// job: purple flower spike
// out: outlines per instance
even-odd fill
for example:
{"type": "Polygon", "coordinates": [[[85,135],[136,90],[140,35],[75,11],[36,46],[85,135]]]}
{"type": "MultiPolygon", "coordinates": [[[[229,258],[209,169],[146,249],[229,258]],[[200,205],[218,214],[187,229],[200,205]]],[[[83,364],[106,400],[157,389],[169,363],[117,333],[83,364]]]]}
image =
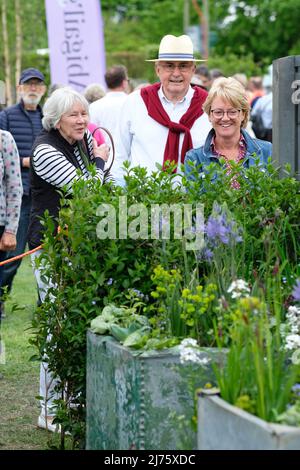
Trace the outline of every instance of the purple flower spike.
{"type": "Polygon", "coordinates": [[[212,214],[208,218],[207,222],[205,225],[204,229],[206,236],[207,243],[210,248],[214,248],[221,243],[227,246],[231,241],[237,243],[242,242],[242,233],[241,228],[238,227],[236,222],[232,218],[225,204],[223,208],[214,202],[212,214]]]}
{"type": "Polygon", "coordinates": [[[292,290],[292,295],[294,299],[294,300],[299,301],[300,301],[300,279],[297,279],[296,284],[294,287],[293,292],[292,290]]]}
{"type": "Polygon", "coordinates": [[[207,223],[205,228],[206,232],[208,238],[213,240],[217,238],[218,238],[225,244],[227,244],[229,240],[227,235],[228,233],[228,229],[224,224],[223,226],[222,222],[219,217],[217,218],[212,217],[214,216],[210,216],[207,223]]]}
{"type": "Polygon", "coordinates": [[[213,254],[212,250],[208,249],[210,248],[205,248],[203,252],[203,258],[207,261],[211,261],[213,258],[213,254]]]}

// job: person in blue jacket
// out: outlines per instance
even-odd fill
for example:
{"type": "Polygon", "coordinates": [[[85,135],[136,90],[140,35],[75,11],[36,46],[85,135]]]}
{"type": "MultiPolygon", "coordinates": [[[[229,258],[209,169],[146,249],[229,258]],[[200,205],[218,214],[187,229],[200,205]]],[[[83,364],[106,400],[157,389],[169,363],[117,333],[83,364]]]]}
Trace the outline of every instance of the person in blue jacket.
{"type": "MultiPolygon", "coordinates": [[[[16,104],[9,107],[0,112],[0,129],[7,131],[11,133],[16,143],[20,159],[20,166],[23,189],[21,211],[17,236],[17,245],[15,249],[7,253],[7,258],[11,258],[21,254],[25,251],[27,240],[31,204],[30,185],[30,177],[29,173],[31,154],[31,149],[36,138],[42,130],[42,110],[39,104],[46,91],[45,79],[43,74],[38,69],[32,68],[26,68],[21,73],[19,83],[17,90],[20,101],[16,104]]],[[[8,292],[11,290],[13,279],[21,263],[21,258],[5,265],[3,269],[1,286],[0,287],[0,294],[3,293],[5,286],[8,292]]],[[[0,308],[3,312],[4,303],[0,302],[0,308]]]]}
{"type": "MultiPolygon", "coordinates": [[[[206,172],[207,167],[213,162],[219,165],[225,165],[227,173],[230,174],[232,163],[240,163],[242,167],[247,168],[255,164],[258,160],[260,165],[265,166],[272,155],[272,144],[269,142],[253,138],[249,135],[245,129],[249,118],[250,108],[245,91],[241,84],[235,79],[222,77],[216,80],[211,88],[202,108],[207,114],[212,125],[212,128],[207,137],[204,146],[188,151],[185,157],[185,173],[188,178],[194,179],[206,172]],[[194,172],[196,167],[198,173],[194,172]]],[[[238,188],[240,183],[233,177],[231,183],[232,187],[238,188]]]]}

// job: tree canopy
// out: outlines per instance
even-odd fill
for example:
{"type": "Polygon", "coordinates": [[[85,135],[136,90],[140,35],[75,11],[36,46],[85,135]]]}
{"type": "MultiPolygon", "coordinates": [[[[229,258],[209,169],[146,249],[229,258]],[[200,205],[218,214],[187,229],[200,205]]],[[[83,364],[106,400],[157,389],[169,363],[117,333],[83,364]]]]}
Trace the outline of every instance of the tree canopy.
{"type": "Polygon", "coordinates": [[[217,53],[221,54],[228,50],[241,56],[245,51],[252,52],[256,62],[266,63],[283,56],[300,54],[299,26],[300,18],[300,0],[263,0],[233,1],[229,2],[224,0],[222,9],[227,3],[227,13],[231,12],[231,18],[224,16],[224,11],[217,21],[221,21],[218,33],[218,40],[215,50],[217,53]]]}
{"type": "MultiPolygon", "coordinates": [[[[242,56],[246,53],[252,53],[256,62],[263,63],[269,63],[276,58],[300,51],[300,43],[298,31],[300,19],[300,0],[249,0],[245,1],[235,0],[217,0],[209,3],[210,30],[216,33],[216,44],[211,53],[223,54],[229,52],[242,56]]],[[[126,35],[133,28],[131,37],[127,40],[134,43],[134,50],[146,44],[157,44],[164,34],[181,34],[183,30],[183,12],[184,0],[102,0],[101,4],[106,21],[117,23],[119,30],[119,40],[122,33],[122,25],[126,25],[126,35]],[[139,32],[138,42],[134,41],[134,32],[139,32]]],[[[190,5],[190,24],[197,24],[197,15],[192,7],[191,0],[187,0],[190,5]]],[[[126,44],[127,38],[125,36],[123,41],[118,41],[119,48],[126,44]]],[[[106,42],[109,51],[115,41],[111,40],[106,42]]],[[[111,39],[111,31],[106,31],[107,38],[111,39]]],[[[203,7],[203,2],[198,0],[199,7],[203,7]]]]}

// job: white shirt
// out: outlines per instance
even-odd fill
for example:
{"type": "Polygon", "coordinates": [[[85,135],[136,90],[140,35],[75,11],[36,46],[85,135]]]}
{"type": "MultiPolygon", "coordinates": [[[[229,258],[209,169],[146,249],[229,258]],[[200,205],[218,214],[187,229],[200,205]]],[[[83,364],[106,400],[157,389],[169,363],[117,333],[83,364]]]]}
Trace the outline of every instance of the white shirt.
{"type": "Polygon", "coordinates": [[[260,115],[262,119],[264,127],[267,129],[272,129],[272,92],[268,94],[263,96],[257,100],[255,104],[251,113],[251,116],[260,115]]]}
{"type": "MultiPolygon", "coordinates": [[[[115,141],[118,126],[118,122],[122,106],[128,95],[124,92],[120,91],[108,91],[104,97],[92,103],[89,108],[90,118],[90,122],[103,127],[107,128],[111,133],[115,141]]],[[[104,131],[103,134],[105,137],[106,141],[109,142],[104,131]]]]}
{"type": "MultiPolygon", "coordinates": [[[[159,123],[149,116],[146,106],[141,96],[141,91],[139,90],[129,95],[123,105],[121,110],[116,150],[116,156],[114,164],[112,168],[112,174],[117,183],[123,184],[123,171],[121,168],[125,160],[129,160],[132,166],[141,166],[147,168],[148,175],[153,171],[157,171],[156,163],[163,164],[163,160],[166,142],[168,137],[169,129],[159,123]]],[[[174,104],[165,97],[161,87],[158,92],[158,95],[163,107],[173,122],[178,122],[188,109],[190,105],[194,92],[193,88],[189,87],[187,94],[180,102],[174,104]]],[[[193,143],[193,149],[203,145],[211,126],[207,115],[204,112],[194,123],[190,131],[193,143]]],[[[178,161],[180,161],[180,157],[184,134],[180,134],[178,161]]]]}

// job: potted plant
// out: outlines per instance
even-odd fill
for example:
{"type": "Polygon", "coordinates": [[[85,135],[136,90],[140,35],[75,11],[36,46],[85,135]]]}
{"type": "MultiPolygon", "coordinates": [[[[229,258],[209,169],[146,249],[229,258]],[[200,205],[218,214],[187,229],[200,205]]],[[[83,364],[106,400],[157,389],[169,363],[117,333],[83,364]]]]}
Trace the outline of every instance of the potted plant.
{"type": "MultiPolygon", "coordinates": [[[[193,449],[196,445],[196,433],[194,427],[187,424],[194,420],[194,390],[212,380],[213,372],[209,363],[213,357],[220,366],[224,359],[224,352],[215,348],[202,348],[193,364],[186,360],[186,354],[193,354],[193,347],[189,346],[189,340],[180,340],[186,336],[201,335],[201,331],[208,325],[213,329],[213,310],[216,286],[212,285],[203,286],[197,285],[193,295],[191,289],[180,288],[180,275],[177,270],[167,271],[160,266],[156,266],[152,278],[155,288],[151,293],[155,300],[151,307],[144,305],[144,315],[137,315],[137,309],[141,307],[140,292],[130,293],[136,296],[132,307],[122,308],[109,305],[104,308],[101,315],[92,320],[87,340],[87,449],[193,449]],[[196,308],[203,309],[203,315],[199,318],[196,308]]],[[[203,344],[207,346],[203,337],[203,344]]]]}
{"type": "MultiPolygon", "coordinates": [[[[214,367],[218,390],[203,390],[199,393],[198,404],[198,450],[212,449],[257,450],[300,449],[300,312],[300,308],[291,304],[283,321],[278,303],[276,309],[276,315],[272,315],[272,307],[256,297],[250,296],[248,292],[240,290],[238,298],[233,301],[226,311],[236,319],[230,329],[231,343],[228,350],[227,361],[223,368],[214,367]]],[[[298,287],[294,289],[294,299],[300,300],[298,280],[298,287]]]]}

